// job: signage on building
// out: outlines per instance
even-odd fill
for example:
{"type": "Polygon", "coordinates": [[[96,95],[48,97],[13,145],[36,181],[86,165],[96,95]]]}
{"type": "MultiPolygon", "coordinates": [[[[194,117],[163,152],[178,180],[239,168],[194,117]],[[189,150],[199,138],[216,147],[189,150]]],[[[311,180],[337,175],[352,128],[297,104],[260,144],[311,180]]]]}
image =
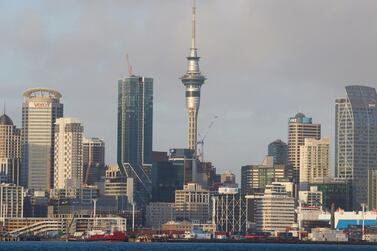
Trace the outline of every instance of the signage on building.
{"type": "Polygon", "coordinates": [[[43,109],[49,108],[50,106],[48,102],[30,102],[29,105],[30,108],[34,108],[43,109]]]}

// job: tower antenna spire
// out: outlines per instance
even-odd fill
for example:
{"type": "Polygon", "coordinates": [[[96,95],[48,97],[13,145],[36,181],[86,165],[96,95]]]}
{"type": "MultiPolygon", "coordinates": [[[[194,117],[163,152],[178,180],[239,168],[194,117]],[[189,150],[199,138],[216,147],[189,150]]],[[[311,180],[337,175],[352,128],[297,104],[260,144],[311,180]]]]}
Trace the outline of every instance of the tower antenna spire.
{"type": "Polygon", "coordinates": [[[129,76],[132,76],[133,74],[133,68],[131,64],[130,63],[128,53],[126,53],[126,60],[128,67],[128,72],[129,76]]]}
{"type": "Polygon", "coordinates": [[[193,0],[192,15],[192,48],[196,48],[196,2],[197,1],[193,0]]]}
{"type": "Polygon", "coordinates": [[[6,114],[6,101],[4,101],[3,108],[3,113],[6,114]]]}

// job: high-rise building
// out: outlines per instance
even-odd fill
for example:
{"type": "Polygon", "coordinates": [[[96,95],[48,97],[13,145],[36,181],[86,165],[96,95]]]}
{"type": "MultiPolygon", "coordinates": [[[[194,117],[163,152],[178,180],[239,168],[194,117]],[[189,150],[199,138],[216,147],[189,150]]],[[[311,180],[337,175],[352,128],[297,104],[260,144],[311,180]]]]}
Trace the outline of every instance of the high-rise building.
{"type": "Polygon", "coordinates": [[[4,114],[0,118],[0,183],[12,183],[18,185],[19,183],[19,175],[21,153],[20,149],[21,141],[20,130],[16,128],[12,121],[10,117],[4,114]]]}
{"type": "Polygon", "coordinates": [[[77,188],[81,187],[83,180],[83,147],[82,143],[83,135],[83,127],[77,118],[71,118],[65,117],[56,119],[55,127],[54,168],[54,189],[77,188]]]}
{"type": "Polygon", "coordinates": [[[256,227],[257,231],[262,232],[268,232],[275,233],[284,232],[294,224],[295,216],[295,207],[294,198],[287,195],[285,188],[285,186],[277,183],[270,184],[272,185],[267,185],[264,194],[260,199],[256,200],[256,211],[255,215],[256,221],[256,227]]]}
{"type": "Polygon", "coordinates": [[[152,202],[168,202],[173,203],[175,199],[175,190],[182,190],[184,185],[183,180],[184,182],[183,175],[184,177],[183,170],[183,165],[176,165],[171,161],[158,161],[153,167],[153,191],[152,202]]]}
{"type": "Polygon", "coordinates": [[[268,145],[268,155],[273,157],[273,160],[274,164],[281,164],[288,165],[289,161],[288,160],[288,145],[284,142],[281,140],[279,139],[272,142],[268,145]]]}
{"type": "Polygon", "coordinates": [[[134,75],[131,75],[118,81],[118,130],[117,161],[121,171],[128,177],[134,178],[136,187],[135,192],[135,199],[138,207],[145,207],[151,198],[151,189],[152,185],[151,180],[152,150],[153,116],[153,79],[134,75]]]}
{"type": "Polygon", "coordinates": [[[186,184],[194,182],[195,178],[193,177],[197,175],[197,172],[198,174],[197,168],[199,164],[197,159],[195,157],[193,150],[189,149],[170,149],[169,156],[169,161],[173,162],[173,165],[182,167],[183,173],[183,184],[186,184]]]}
{"type": "Polygon", "coordinates": [[[292,180],[292,167],[289,165],[273,164],[273,159],[271,156],[267,156],[261,165],[250,165],[242,166],[241,171],[241,191],[243,195],[249,194],[250,195],[264,192],[266,186],[270,184],[274,181],[288,181],[292,180]]]}
{"type": "Polygon", "coordinates": [[[337,177],[351,179],[353,190],[353,203],[354,209],[361,208],[360,203],[366,203],[368,198],[368,170],[377,166],[377,94],[375,88],[364,86],[358,86],[346,86],[346,97],[341,99],[336,99],[335,140],[335,172],[337,177]]]}
{"type": "Polygon", "coordinates": [[[300,190],[304,191],[309,189],[309,183],[312,183],[315,178],[329,177],[329,143],[330,142],[329,138],[322,138],[321,140],[317,140],[312,138],[305,138],[304,145],[300,147],[300,190]]]}
{"type": "Polygon", "coordinates": [[[54,90],[43,88],[34,88],[23,92],[24,100],[22,110],[22,136],[21,140],[22,144],[22,158],[21,173],[20,177],[22,185],[35,190],[49,190],[53,187],[54,177],[54,142],[55,128],[54,126],[56,119],[63,116],[63,106],[60,102],[62,95],[58,92],[54,90]]]}
{"type": "Polygon", "coordinates": [[[304,145],[305,138],[309,138],[320,139],[321,137],[321,125],[319,124],[312,123],[312,118],[307,117],[302,113],[297,113],[295,116],[290,118],[289,121],[288,144],[288,158],[290,163],[296,171],[300,168],[300,147],[304,145]]]}
{"type": "Polygon", "coordinates": [[[101,177],[105,175],[105,142],[98,138],[89,138],[83,137],[83,168],[84,174],[83,176],[85,184],[92,185],[96,182],[99,182],[101,177]]]}
{"type": "Polygon", "coordinates": [[[320,178],[315,178],[309,187],[316,186],[318,191],[322,192],[322,207],[325,209],[330,210],[333,203],[336,208],[340,208],[346,211],[353,211],[352,200],[353,193],[352,190],[352,185],[350,180],[342,178],[326,177],[320,178]]]}
{"type": "Polygon", "coordinates": [[[198,114],[200,103],[200,95],[201,87],[204,83],[206,79],[204,75],[200,72],[199,63],[199,57],[197,52],[196,43],[196,9],[195,4],[192,9],[192,42],[189,56],[187,57],[188,63],[187,70],[185,74],[181,77],[181,80],[186,89],[186,106],[188,114],[188,148],[192,150],[196,156],[197,150],[197,124],[198,114]]]}
{"type": "Polygon", "coordinates": [[[184,186],[183,190],[177,190],[175,194],[175,200],[176,216],[178,220],[182,220],[195,221],[201,223],[206,223],[209,218],[210,202],[210,198],[209,191],[202,188],[199,184],[194,183],[190,183],[184,186]]]}
{"type": "Polygon", "coordinates": [[[0,184],[0,217],[5,218],[19,218],[23,217],[24,203],[24,190],[22,186],[18,186],[14,184],[0,184]]]}

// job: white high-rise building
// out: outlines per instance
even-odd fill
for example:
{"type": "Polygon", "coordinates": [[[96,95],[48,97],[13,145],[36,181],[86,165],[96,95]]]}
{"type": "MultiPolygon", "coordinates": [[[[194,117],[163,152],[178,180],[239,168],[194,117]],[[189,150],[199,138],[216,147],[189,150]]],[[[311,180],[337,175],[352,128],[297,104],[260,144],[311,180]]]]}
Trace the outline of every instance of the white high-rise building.
{"type": "Polygon", "coordinates": [[[83,181],[83,147],[82,143],[83,135],[83,127],[78,119],[74,118],[60,118],[56,120],[55,131],[55,136],[54,173],[54,189],[63,189],[67,187],[80,187],[83,181]]]}
{"type": "Polygon", "coordinates": [[[22,130],[21,134],[22,148],[22,160],[20,180],[21,185],[30,189],[41,190],[49,190],[53,187],[54,173],[54,126],[56,119],[63,116],[63,106],[60,102],[62,95],[58,92],[54,90],[43,88],[34,88],[23,92],[24,100],[22,110],[22,130]]]}
{"type": "Polygon", "coordinates": [[[330,138],[323,138],[318,140],[311,138],[305,138],[304,145],[300,147],[300,190],[308,190],[308,184],[313,183],[314,179],[318,178],[329,177],[329,150],[330,138]]]}
{"type": "Polygon", "coordinates": [[[276,182],[275,182],[270,185],[267,185],[263,196],[256,200],[256,227],[257,231],[266,232],[277,233],[282,232],[286,232],[287,228],[290,228],[294,222],[295,216],[295,211],[294,198],[289,196],[286,191],[285,186],[276,182]]]}

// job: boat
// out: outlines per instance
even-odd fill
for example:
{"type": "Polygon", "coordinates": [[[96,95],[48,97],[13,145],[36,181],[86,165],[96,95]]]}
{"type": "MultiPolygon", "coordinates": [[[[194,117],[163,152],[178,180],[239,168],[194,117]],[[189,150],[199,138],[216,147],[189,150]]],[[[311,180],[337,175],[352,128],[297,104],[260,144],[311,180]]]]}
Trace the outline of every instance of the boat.
{"type": "Polygon", "coordinates": [[[127,237],[124,231],[116,231],[112,233],[108,233],[96,231],[92,231],[87,234],[89,235],[84,236],[82,240],[85,241],[105,241],[112,242],[119,241],[117,242],[123,241],[127,241],[127,237]]]}

